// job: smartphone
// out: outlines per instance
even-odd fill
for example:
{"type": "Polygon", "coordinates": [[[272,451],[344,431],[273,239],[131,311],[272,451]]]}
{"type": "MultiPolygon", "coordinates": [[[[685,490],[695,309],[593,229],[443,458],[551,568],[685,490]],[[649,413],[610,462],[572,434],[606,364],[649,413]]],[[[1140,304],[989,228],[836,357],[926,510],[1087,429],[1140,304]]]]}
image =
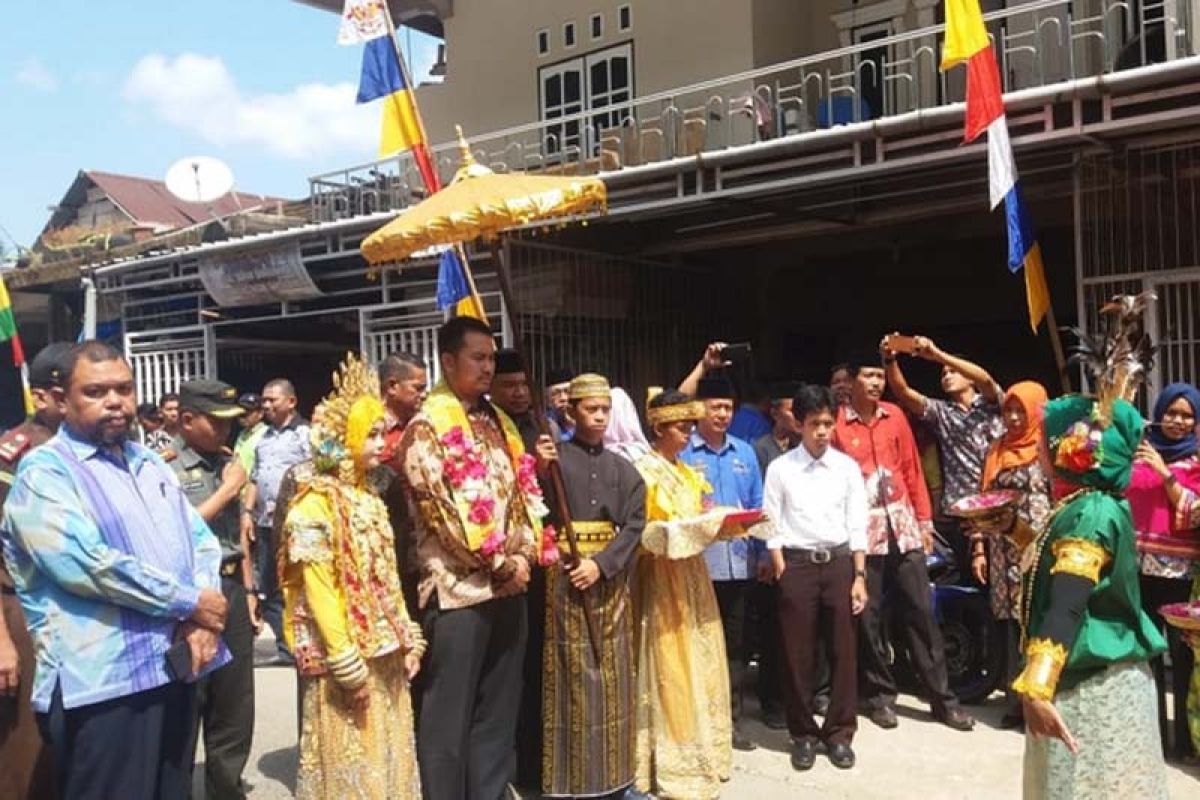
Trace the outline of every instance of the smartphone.
{"type": "Polygon", "coordinates": [[[916,352],[916,337],[906,335],[895,334],[888,336],[888,347],[892,352],[900,354],[912,354],[916,352]]]}
{"type": "Polygon", "coordinates": [[[187,641],[183,639],[179,639],[170,646],[165,654],[166,668],[169,675],[177,682],[187,682],[192,676],[192,666],[191,651],[187,641]]]}
{"type": "Polygon", "coordinates": [[[747,342],[727,344],[721,351],[721,354],[724,359],[730,362],[736,363],[744,361],[748,359],[752,351],[751,344],[747,342]]]}

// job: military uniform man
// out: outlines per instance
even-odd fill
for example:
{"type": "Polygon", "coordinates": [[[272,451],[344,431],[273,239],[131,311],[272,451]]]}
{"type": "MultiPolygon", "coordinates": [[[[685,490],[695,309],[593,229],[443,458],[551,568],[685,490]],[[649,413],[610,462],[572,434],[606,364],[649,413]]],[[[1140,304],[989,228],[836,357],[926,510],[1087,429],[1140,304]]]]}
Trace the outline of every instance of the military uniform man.
{"type": "Polygon", "coordinates": [[[179,430],[170,447],[177,454],[171,463],[185,495],[212,529],[221,546],[221,584],[229,609],[223,636],[232,657],[231,663],[200,680],[197,702],[197,723],[204,727],[206,796],[214,798],[245,798],[245,790],[241,777],[251,749],[254,719],[253,641],[256,597],[253,591],[253,576],[248,543],[239,525],[239,495],[248,477],[240,459],[230,457],[222,446],[228,441],[232,421],[243,414],[235,388],[219,381],[199,380],[186,382],[180,388],[179,430]]]}
{"type": "MultiPolygon", "coordinates": [[[[30,700],[35,665],[33,644],[10,576],[0,558],[0,728],[0,783],[5,797],[20,799],[50,797],[56,794],[49,749],[44,747],[36,723],[30,700]]],[[[0,504],[6,498],[19,462],[28,452],[49,440],[58,429],[62,415],[50,391],[59,385],[59,360],[70,347],[69,343],[51,344],[39,352],[30,365],[29,378],[36,413],[32,418],[0,437],[0,504]]]]}

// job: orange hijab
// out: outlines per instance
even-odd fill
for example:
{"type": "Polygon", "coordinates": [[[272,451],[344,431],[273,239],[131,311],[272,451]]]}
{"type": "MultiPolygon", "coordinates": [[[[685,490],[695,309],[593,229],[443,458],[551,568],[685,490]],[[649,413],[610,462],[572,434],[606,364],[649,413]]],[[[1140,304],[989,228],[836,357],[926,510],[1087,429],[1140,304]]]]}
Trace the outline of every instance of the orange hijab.
{"type": "Polygon", "coordinates": [[[1039,384],[1030,380],[1014,384],[1004,395],[1002,406],[1014,397],[1023,406],[1027,419],[1027,424],[1024,430],[1016,433],[1008,432],[992,446],[987,455],[982,472],[982,490],[987,491],[1000,471],[1025,465],[1038,460],[1044,406],[1048,400],[1047,391],[1039,384]]]}

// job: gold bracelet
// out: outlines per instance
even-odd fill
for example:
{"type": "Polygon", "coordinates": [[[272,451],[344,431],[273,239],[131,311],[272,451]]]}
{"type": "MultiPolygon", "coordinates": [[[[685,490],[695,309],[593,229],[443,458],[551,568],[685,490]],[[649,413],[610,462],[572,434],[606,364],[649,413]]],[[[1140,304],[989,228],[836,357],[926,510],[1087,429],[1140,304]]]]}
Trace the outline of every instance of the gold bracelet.
{"type": "Polygon", "coordinates": [[[1061,644],[1045,638],[1035,638],[1030,641],[1026,649],[1026,666],[1011,686],[1013,691],[1031,699],[1050,701],[1053,697],[1068,655],[1066,648],[1061,644]]]}

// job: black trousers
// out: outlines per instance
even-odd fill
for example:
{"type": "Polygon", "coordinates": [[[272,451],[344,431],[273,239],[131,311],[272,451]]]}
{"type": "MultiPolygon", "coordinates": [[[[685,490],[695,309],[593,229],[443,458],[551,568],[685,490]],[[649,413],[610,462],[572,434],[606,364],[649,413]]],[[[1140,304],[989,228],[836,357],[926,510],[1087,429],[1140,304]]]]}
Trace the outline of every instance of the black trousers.
{"type": "Polygon", "coordinates": [[[534,566],[526,596],[527,610],[527,627],[528,633],[522,669],[522,680],[523,688],[517,728],[517,786],[541,791],[543,732],[542,708],[543,654],[545,633],[546,595],[546,574],[544,568],[534,566]]]}
{"type": "Polygon", "coordinates": [[[731,714],[735,728],[739,727],[743,706],[743,694],[748,657],[745,646],[745,633],[747,625],[747,602],[751,587],[751,580],[723,580],[712,582],[720,610],[725,640],[731,687],[731,714]]]}
{"type": "Polygon", "coordinates": [[[488,601],[468,608],[442,610],[435,604],[426,611],[423,625],[429,648],[423,671],[427,674],[417,748],[425,800],[500,800],[515,772],[515,732],[521,697],[521,676],[527,637],[526,597],[520,596],[488,601]]]}
{"type": "Polygon", "coordinates": [[[870,708],[895,707],[897,688],[889,664],[889,652],[884,627],[885,613],[896,622],[895,636],[904,635],[913,669],[925,689],[934,712],[938,715],[959,704],[949,688],[943,641],[933,614],[931,592],[924,551],[918,550],[899,553],[894,539],[889,539],[889,554],[868,556],[866,566],[869,601],[859,624],[860,696],[870,708]]]}
{"type": "Polygon", "coordinates": [[[277,648],[280,654],[288,654],[283,634],[283,598],[278,579],[276,555],[277,544],[272,528],[259,526],[256,530],[256,540],[253,547],[254,568],[259,590],[264,599],[260,601],[260,614],[275,635],[277,648]]]}
{"type": "Polygon", "coordinates": [[[222,592],[230,605],[222,637],[232,656],[231,662],[202,679],[197,685],[197,706],[196,725],[202,727],[205,750],[205,782],[207,798],[245,798],[240,780],[251,751],[255,716],[253,648],[254,632],[247,605],[246,592],[240,581],[227,577],[222,579],[222,592]]]}
{"type": "Polygon", "coordinates": [[[109,800],[113,798],[154,798],[158,800],[182,800],[190,796],[193,742],[191,720],[194,713],[195,690],[193,685],[173,682],[160,687],[119,698],[67,710],[63,707],[61,688],[56,686],[49,712],[38,715],[38,724],[48,745],[52,749],[60,795],[65,800],[109,800]]]}
{"type": "Polygon", "coordinates": [[[1188,726],[1187,701],[1189,682],[1194,666],[1194,652],[1183,640],[1178,629],[1168,625],[1158,611],[1161,606],[1173,603],[1189,601],[1192,580],[1139,575],[1143,608],[1159,628],[1165,633],[1171,658],[1170,687],[1173,694],[1173,725],[1167,718],[1166,690],[1168,685],[1164,659],[1161,654],[1151,661],[1157,691],[1160,732],[1164,754],[1180,759],[1188,757],[1194,753],[1188,726]]]}
{"type": "Polygon", "coordinates": [[[1022,666],[1022,655],[1020,649],[1020,622],[1014,619],[991,619],[991,637],[989,642],[991,669],[993,674],[1000,675],[1008,709],[1007,713],[1022,714],[1021,696],[1012,691],[1011,685],[1020,673],[1022,666]]]}
{"type": "Polygon", "coordinates": [[[776,585],[755,582],[750,590],[751,607],[755,613],[753,615],[759,666],[756,688],[760,706],[764,712],[783,707],[782,644],[778,610],[779,594],[776,585]]]}
{"type": "Polygon", "coordinates": [[[819,739],[829,744],[851,744],[857,727],[857,664],[856,619],[852,611],[853,557],[847,553],[825,564],[814,564],[808,559],[785,550],[785,570],[779,581],[779,618],[787,676],[785,689],[788,729],[793,739],[819,739]],[[823,643],[830,667],[832,688],[829,709],[820,727],[814,720],[814,700],[819,683],[816,653],[818,643],[823,643]]]}

